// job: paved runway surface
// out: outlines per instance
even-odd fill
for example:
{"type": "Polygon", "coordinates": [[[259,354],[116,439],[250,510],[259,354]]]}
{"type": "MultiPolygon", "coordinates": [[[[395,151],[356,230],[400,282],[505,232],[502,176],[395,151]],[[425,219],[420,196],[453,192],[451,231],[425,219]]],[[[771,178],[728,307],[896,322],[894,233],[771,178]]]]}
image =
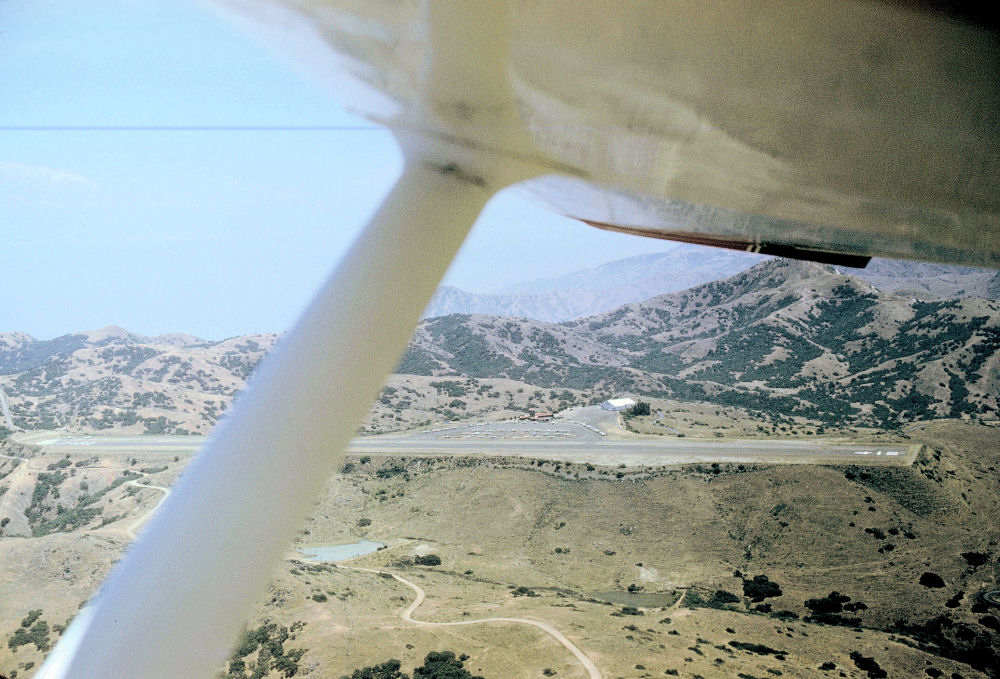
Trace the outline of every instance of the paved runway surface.
{"type": "Polygon", "coordinates": [[[654,465],[705,462],[776,463],[909,464],[920,446],[877,445],[819,441],[777,440],[701,440],[654,437],[617,438],[607,437],[580,424],[557,420],[550,423],[501,423],[464,426],[398,435],[383,435],[354,439],[348,448],[349,453],[379,455],[508,455],[599,464],[654,465]]]}
{"type": "Polygon", "coordinates": [[[62,450],[67,453],[74,452],[129,453],[161,453],[165,454],[190,453],[197,451],[205,441],[207,437],[199,436],[141,435],[74,435],[58,432],[32,432],[14,435],[15,440],[21,443],[62,450]]]}
{"type": "MultiPolygon", "coordinates": [[[[347,453],[377,455],[477,455],[516,456],[607,465],[661,465],[721,462],[743,463],[910,464],[919,450],[919,445],[849,443],[841,441],[805,440],[702,440],[665,437],[628,437],[608,435],[597,426],[585,422],[558,419],[547,423],[519,422],[449,425],[421,431],[357,438],[350,443],[347,453]]],[[[106,453],[168,453],[195,452],[206,439],[196,436],[156,436],[70,435],[46,432],[18,436],[24,442],[70,452],[71,448],[106,453]]]]}

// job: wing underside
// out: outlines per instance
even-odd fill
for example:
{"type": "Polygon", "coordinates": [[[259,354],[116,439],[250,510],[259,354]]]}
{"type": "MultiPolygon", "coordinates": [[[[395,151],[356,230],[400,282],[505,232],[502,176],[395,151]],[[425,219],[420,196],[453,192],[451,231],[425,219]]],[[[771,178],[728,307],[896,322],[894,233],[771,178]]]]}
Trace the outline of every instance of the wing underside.
{"type": "Polygon", "coordinates": [[[257,31],[291,50],[355,111],[394,130],[404,149],[407,167],[397,187],[292,332],[280,343],[127,556],[68,629],[37,677],[207,677],[215,672],[299,524],[406,343],[419,315],[482,206],[498,190],[514,184],[554,210],[605,229],[854,264],[874,255],[1000,266],[1000,97],[998,36],[987,27],[899,3],[699,0],[617,2],[598,0],[329,0],[233,0],[224,6],[256,21],[257,31]]]}
{"type": "Polygon", "coordinates": [[[1000,46],[996,29],[960,2],[761,2],[695,1],[513,0],[488,4],[497,9],[485,31],[467,30],[478,42],[459,45],[470,62],[494,59],[488,71],[502,83],[496,102],[485,101],[457,68],[440,68],[433,8],[446,16],[462,16],[462,2],[409,0],[245,0],[236,4],[245,15],[255,12],[271,18],[262,34],[280,42],[279,32],[294,33],[301,62],[353,110],[391,128],[463,145],[480,153],[534,167],[524,189],[557,212],[594,224],[646,235],[693,234],[703,242],[732,242],[798,256],[829,252],[851,257],[884,256],[997,267],[1000,261],[1000,46]],[[502,135],[488,106],[512,101],[502,135]],[[446,98],[426,99],[428,79],[450,88],[446,98]]]}

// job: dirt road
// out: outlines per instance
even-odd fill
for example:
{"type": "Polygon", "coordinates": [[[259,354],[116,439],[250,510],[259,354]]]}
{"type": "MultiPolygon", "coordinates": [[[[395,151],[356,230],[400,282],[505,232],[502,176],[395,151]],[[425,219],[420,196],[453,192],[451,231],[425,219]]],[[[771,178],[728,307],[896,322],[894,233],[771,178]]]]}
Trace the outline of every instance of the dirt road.
{"type": "Polygon", "coordinates": [[[127,485],[161,491],[163,494],[159,501],[147,512],[136,519],[127,527],[126,532],[133,541],[136,537],[136,532],[160,507],[170,494],[170,489],[162,486],[141,483],[137,481],[133,480],[127,483],[127,485]]]}
{"type": "Polygon", "coordinates": [[[426,597],[424,590],[416,584],[393,572],[356,567],[340,566],[340,568],[366,572],[381,575],[388,575],[412,589],[416,593],[416,598],[407,609],[400,613],[400,618],[406,622],[420,626],[430,627],[439,626],[460,626],[489,623],[493,622],[522,624],[529,625],[540,629],[551,636],[574,655],[586,671],[590,679],[603,679],[603,675],[594,663],[571,641],[556,628],[545,622],[528,618],[496,617],[450,622],[431,622],[414,619],[411,614],[422,604],[426,597]]]}

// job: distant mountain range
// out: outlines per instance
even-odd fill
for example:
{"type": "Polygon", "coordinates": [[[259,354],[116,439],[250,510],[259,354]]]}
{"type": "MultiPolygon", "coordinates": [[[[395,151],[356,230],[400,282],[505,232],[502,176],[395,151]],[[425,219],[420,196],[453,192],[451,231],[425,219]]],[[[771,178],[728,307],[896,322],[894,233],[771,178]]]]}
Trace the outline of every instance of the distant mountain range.
{"type": "Polygon", "coordinates": [[[473,315],[456,315],[422,321],[398,371],[412,374],[504,377],[550,388],[565,387],[609,393],[627,392],[694,401],[706,401],[833,423],[847,421],[885,427],[923,418],[973,416],[996,417],[1000,387],[1000,303],[984,299],[920,300],[883,293],[865,280],[838,272],[829,266],[774,259],[729,278],[621,307],[611,312],[561,324],[473,315]]]}
{"type": "MultiPolygon", "coordinates": [[[[1000,303],[976,296],[936,300],[938,294],[996,290],[996,273],[904,263],[877,263],[870,271],[844,273],[826,265],[770,259],[728,278],[621,306],[610,311],[559,323],[497,315],[459,314],[424,319],[365,427],[370,431],[405,427],[425,420],[473,414],[516,412],[530,401],[541,407],[563,407],[626,392],[694,402],[709,402],[822,423],[892,427],[915,420],[940,417],[997,418],[1000,389],[1000,303]]],[[[258,363],[277,341],[278,335],[252,335],[210,343],[187,335],[139,336],[115,327],[40,341],[22,333],[0,333],[0,379],[17,425],[24,428],[120,429],[156,433],[206,432],[228,407],[258,363]]],[[[623,281],[622,290],[654,280],[666,285],[670,274],[656,273],[670,254],[627,259],[600,268],[603,272],[537,283],[551,304],[564,284],[592,283],[593,300],[607,300],[608,281],[623,281]]],[[[713,260],[716,266],[742,267],[747,261],[737,256],[713,260]]],[[[683,261],[683,251],[670,261],[683,261]]]]}
{"type": "Polygon", "coordinates": [[[843,273],[854,275],[871,283],[880,290],[925,299],[937,299],[979,297],[991,299],[1000,299],[1000,272],[988,269],[899,260],[873,259],[865,269],[839,269],[843,273]]]}
{"type": "Polygon", "coordinates": [[[551,322],[559,322],[605,312],[625,304],[680,290],[738,273],[766,259],[761,255],[681,244],[676,244],[667,252],[646,254],[615,261],[593,268],[550,279],[543,279],[511,285],[489,294],[471,293],[452,287],[441,287],[424,313],[424,317],[435,317],[458,313],[471,313],[526,318],[551,322]]]}
{"type": "MultiPolygon", "coordinates": [[[[510,285],[490,293],[472,293],[453,287],[440,288],[425,311],[424,318],[460,313],[515,317],[551,322],[561,322],[607,312],[623,305],[690,288],[700,284],[734,275],[768,259],[764,256],[741,252],[682,244],[676,244],[666,252],[635,256],[555,278],[543,279],[510,285]]],[[[904,261],[875,259],[864,269],[839,269],[843,273],[868,281],[880,290],[925,299],[938,299],[971,297],[1000,298],[1000,273],[992,270],[904,261]]]]}

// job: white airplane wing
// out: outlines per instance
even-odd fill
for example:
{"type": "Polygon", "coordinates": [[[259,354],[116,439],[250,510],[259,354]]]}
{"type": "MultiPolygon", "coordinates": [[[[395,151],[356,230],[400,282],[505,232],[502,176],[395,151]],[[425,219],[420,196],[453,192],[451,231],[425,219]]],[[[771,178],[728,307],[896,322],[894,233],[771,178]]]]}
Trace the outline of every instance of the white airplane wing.
{"type": "Polygon", "coordinates": [[[465,22],[464,3],[415,0],[246,0],[224,4],[318,77],[353,110],[386,126],[452,139],[468,147],[529,161],[539,173],[523,187],[557,212],[608,228],[693,241],[778,249],[778,254],[824,251],[996,266],[1000,263],[1000,50],[996,25],[986,26],[967,4],[952,2],[790,2],[707,0],[513,0],[483,3],[496,9],[480,27],[465,22]],[[476,88],[494,89],[511,109],[502,118],[517,134],[497,135],[496,113],[468,94],[464,64],[492,59],[491,82],[473,78],[476,88]],[[455,63],[446,68],[433,34],[445,30],[455,63]],[[452,99],[428,101],[428,82],[455,90],[452,99]]]}
{"type": "Polygon", "coordinates": [[[222,6],[328,81],[352,109],[396,132],[407,159],[403,177],[358,242],[295,328],[278,346],[133,548],[66,632],[37,677],[208,677],[221,666],[236,635],[394,363],[449,262],[487,199],[502,187],[518,184],[555,210],[603,228],[849,263],[878,255],[1000,266],[1000,49],[995,31],[971,19],[905,3],[781,1],[419,0],[234,0],[222,6]]]}

